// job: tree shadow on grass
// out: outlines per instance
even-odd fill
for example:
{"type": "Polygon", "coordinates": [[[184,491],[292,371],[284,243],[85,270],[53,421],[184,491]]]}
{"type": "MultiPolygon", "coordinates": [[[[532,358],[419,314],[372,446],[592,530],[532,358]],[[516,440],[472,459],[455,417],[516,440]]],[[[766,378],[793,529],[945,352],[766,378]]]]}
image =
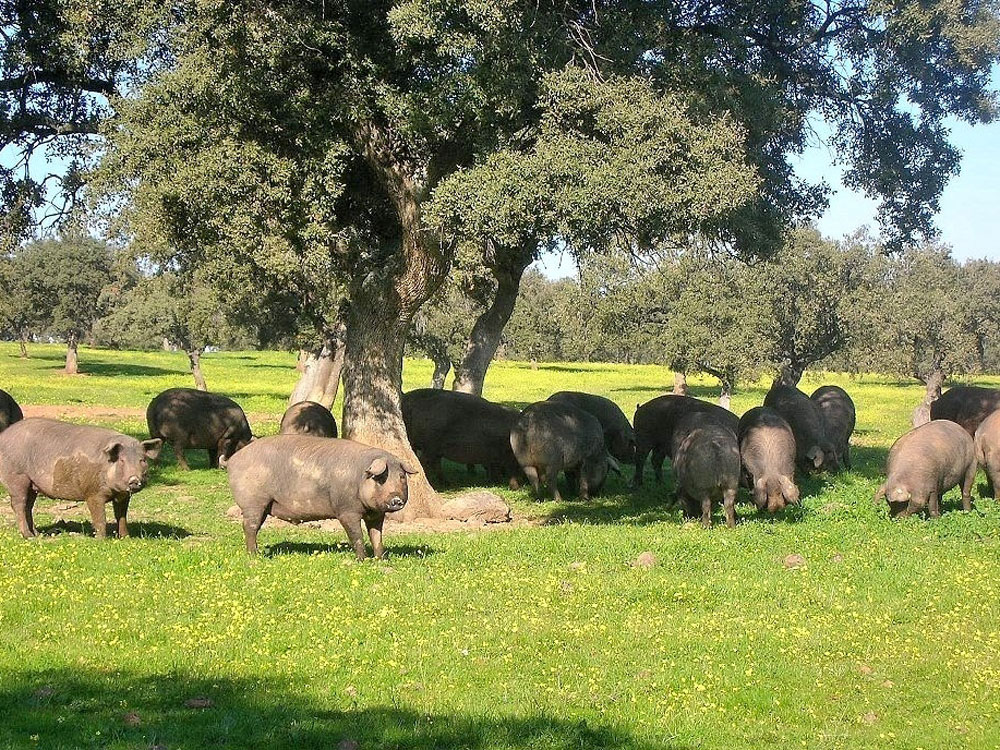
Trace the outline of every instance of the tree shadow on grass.
{"type": "MultiPolygon", "coordinates": [[[[353,556],[353,549],[348,542],[328,543],[302,542],[290,542],[286,541],[268,545],[263,549],[263,556],[273,558],[288,555],[340,554],[353,556]]],[[[409,557],[418,558],[427,557],[436,553],[434,549],[429,547],[403,544],[393,544],[391,538],[386,538],[386,559],[409,557]]]]}
{"type": "MultiPolygon", "coordinates": [[[[81,357],[79,369],[81,374],[86,375],[109,376],[131,376],[136,377],[143,376],[186,375],[190,378],[190,373],[184,369],[171,369],[155,366],[114,362],[99,362],[89,361],[81,357]]],[[[45,369],[62,369],[65,361],[61,359],[45,369]]]]}
{"type": "Polygon", "coordinates": [[[627,731],[580,719],[571,720],[536,711],[526,715],[500,715],[497,709],[486,715],[417,712],[402,705],[351,706],[339,691],[322,701],[285,682],[271,678],[246,680],[176,674],[154,675],[62,669],[9,674],[0,689],[0,746],[11,749],[107,747],[126,748],[193,748],[216,747],[279,750],[302,750],[347,747],[428,750],[435,748],[464,748],[472,750],[491,748],[543,748],[550,750],[621,748],[636,750],[682,750],[682,744],[654,744],[638,739],[627,731]]]}
{"type": "MultiPolygon", "coordinates": [[[[672,384],[661,386],[627,386],[611,389],[611,393],[625,393],[629,392],[638,393],[646,393],[651,394],[649,400],[656,397],[664,395],[673,395],[672,390],[672,384]]],[[[718,386],[704,385],[689,385],[687,395],[691,397],[711,402],[716,404],[720,390],[718,386]]]]}
{"type": "MultiPolygon", "coordinates": [[[[129,521],[128,525],[131,538],[152,539],[169,539],[178,540],[191,536],[191,532],[185,528],[153,521],[129,521]]],[[[61,519],[50,524],[37,527],[38,533],[43,536],[56,536],[64,534],[77,534],[93,536],[93,527],[89,521],[78,521],[61,519]]],[[[113,519],[108,526],[109,539],[115,535],[113,519]]]]}

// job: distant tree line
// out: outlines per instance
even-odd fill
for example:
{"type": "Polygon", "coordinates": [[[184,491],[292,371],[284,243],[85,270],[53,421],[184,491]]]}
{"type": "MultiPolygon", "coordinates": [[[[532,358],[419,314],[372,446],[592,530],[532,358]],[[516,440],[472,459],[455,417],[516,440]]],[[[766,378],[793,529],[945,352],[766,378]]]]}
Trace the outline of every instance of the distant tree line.
{"type": "MultiPolygon", "coordinates": [[[[841,370],[878,372],[916,379],[928,388],[923,410],[939,395],[944,379],[956,374],[1000,371],[1000,263],[984,260],[958,263],[947,248],[929,243],[895,254],[864,234],[834,243],[809,227],[791,231],[777,253],[755,262],[694,246],[662,253],[643,267],[616,257],[595,255],[582,259],[576,278],[552,280],[533,269],[524,274],[513,313],[502,335],[496,356],[511,360],[616,362],[662,364],[680,373],[705,373],[719,379],[723,403],[737,385],[771,373],[783,383],[796,384],[806,369],[815,366],[841,370]]],[[[466,349],[472,323],[483,305],[453,283],[422,313],[410,347],[425,351],[436,363],[434,384],[441,388],[449,366],[454,366],[466,349]]]]}

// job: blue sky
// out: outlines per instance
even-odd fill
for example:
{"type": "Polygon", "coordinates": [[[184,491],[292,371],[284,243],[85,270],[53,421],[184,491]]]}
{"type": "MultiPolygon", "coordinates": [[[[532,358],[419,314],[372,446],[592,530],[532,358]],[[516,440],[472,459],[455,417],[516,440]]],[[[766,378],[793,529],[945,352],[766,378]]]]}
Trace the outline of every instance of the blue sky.
{"type": "MultiPolygon", "coordinates": [[[[951,128],[951,140],[962,152],[961,172],[950,180],[942,195],[936,224],[940,231],[940,240],[953,248],[955,257],[963,260],[971,258],[988,258],[1000,260],[1000,122],[976,126],[954,121],[951,128]]],[[[814,182],[825,180],[834,191],[830,198],[830,205],[818,222],[819,230],[831,238],[840,238],[866,225],[876,234],[879,229],[874,219],[876,203],[863,195],[844,187],[841,181],[842,169],[833,165],[830,151],[822,144],[808,149],[795,163],[796,170],[803,177],[814,182]]],[[[554,255],[544,258],[537,266],[547,275],[554,278],[574,275],[575,269],[571,257],[554,255]]]]}

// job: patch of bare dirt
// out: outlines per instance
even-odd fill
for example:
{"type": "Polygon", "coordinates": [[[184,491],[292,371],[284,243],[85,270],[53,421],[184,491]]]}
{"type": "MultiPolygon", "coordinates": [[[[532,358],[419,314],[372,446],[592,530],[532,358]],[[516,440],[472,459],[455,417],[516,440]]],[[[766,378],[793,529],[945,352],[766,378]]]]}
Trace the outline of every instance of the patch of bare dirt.
{"type": "Polygon", "coordinates": [[[106,420],[119,419],[145,418],[145,409],[134,407],[114,407],[70,404],[21,405],[25,417],[36,417],[56,419],[81,419],[102,419],[106,420]]]}

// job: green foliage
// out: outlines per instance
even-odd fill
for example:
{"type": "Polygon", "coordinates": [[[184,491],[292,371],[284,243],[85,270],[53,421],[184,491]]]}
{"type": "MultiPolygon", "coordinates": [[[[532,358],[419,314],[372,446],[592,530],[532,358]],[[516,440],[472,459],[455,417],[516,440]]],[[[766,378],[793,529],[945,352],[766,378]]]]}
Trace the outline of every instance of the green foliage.
{"type": "Polygon", "coordinates": [[[87,336],[101,312],[99,304],[102,293],[114,280],[114,252],[106,243],[81,234],[68,234],[61,238],[35,241],[14,252],[12,263],[13,273],[25,292],[23,298],[29,320],[34,321],[39,333],[44,332],[69,340],[80,340],[87,336]]]}

